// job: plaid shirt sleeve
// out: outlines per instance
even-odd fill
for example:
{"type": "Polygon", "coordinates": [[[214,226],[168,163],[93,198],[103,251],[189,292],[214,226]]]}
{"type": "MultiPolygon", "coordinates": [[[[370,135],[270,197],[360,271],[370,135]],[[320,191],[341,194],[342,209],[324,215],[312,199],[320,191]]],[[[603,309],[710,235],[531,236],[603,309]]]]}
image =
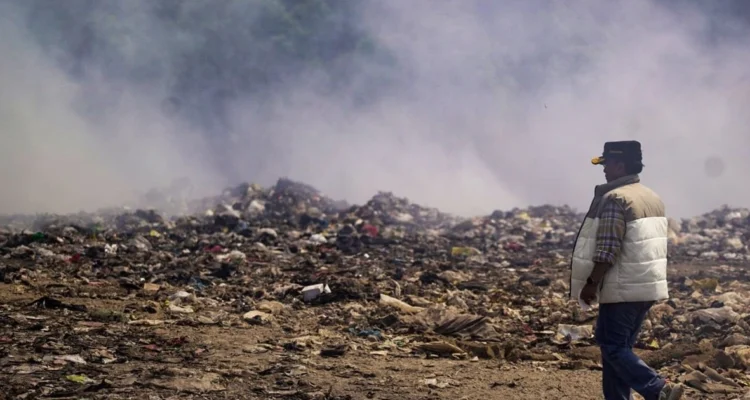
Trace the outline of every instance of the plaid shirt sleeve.
{"type": "Polygon", "coordinates": [[[599,219],[596,240],[596,249],[593,260],[596,263],[614,264],[620,252],[626,229],[625,215],[625,211],[623,207],[618,201],[610,200],[605,204],[599,219]]]}

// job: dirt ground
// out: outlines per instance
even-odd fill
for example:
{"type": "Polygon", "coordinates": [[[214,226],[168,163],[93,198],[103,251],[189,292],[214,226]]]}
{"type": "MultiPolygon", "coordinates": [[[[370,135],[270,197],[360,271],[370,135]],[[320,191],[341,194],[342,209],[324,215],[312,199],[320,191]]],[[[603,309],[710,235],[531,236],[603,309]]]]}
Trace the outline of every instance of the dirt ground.
{"type": "MultiPolygon", "coordinates": [[[[484,360],[479,361],[416,357],[405,352],[374,355],[367,352],[351,352],[339,358],[324,358],[310,350],[288,351],[282,347],[258,351],[258,343],[284,342],[300,336],[288,327],[249,326],[245,327],[179,326],[129,327],[120,323],[96,323],[77,321],[72,312],[53,310],[29,311],[27,305],[47,292],[18,285],[0,285],[0,353],[13,356],[0,371],[0,381],[6,398],[148,398],[255,399],[288,398],[418,399],[597,399],[599,391],[599,374],[595,371],[568,371],[538,363],[510,364],[484,360]],[[101,365],[68,363],[60,364],[59,371],[33,368],[44,355],[75,352],[80,344],[91,355],[94,349],[117,349],[118,354],[127,355],[127,361],[101,365]],[[45,394],[45,386],[58,387],[52,379],[72,375],[85,376],[93,380],[89,393],[76,391],[82,385],[71,382],[69,393],[57,391],[45,394]],[[8,322],[19,320],[20,313],[39,318],[26,327],[8,322]],[[436,379],[438,383],[430,387],[428,379],[436,379]],[[107,380],[101,389],[95,383],[107,380]]],[[[131,305],[132,300],[93,300],[55,295],[56,299],[74,304],[122,311],[131,305]]],[[[320,321],[302,315],[297,326],[321,326],[320,321]]]]}
{"type": "MultiPolygon", "coordinates": [[[[406,347],[383,350],[380,344],[346,338],[334,310],[325,307],[295,309],[283,319],[270,324],[200,324],[164,314],[164,309],[141,291],[129,291],[113,283],[74,284],[55,282],[28,282],[17,284],[0,284],[0,375],[1,399],[80,399],[461,399],[600,399],[600,371],[586,368],[565,369],[555,362],[523,362],[435,357],[415,354],[406,347]],[[86,306],[86,311],[34,306],[33,302],[47,295],[69,306],[86,306]],[[348,351],[338,357],[322,357],[319,349],[333,343],[348,344],[348,351]],[[152,326],[132,323],[132,318],[161,322],[152,326]],[[130,320],[120,318],[126,313],[131,314],[130,320]]],[[[687,398],[738,398],[725,395],[705,395],[691,390],[687,398]]],[[[674,271],[675,275],[695,275],[701,268],[687,267],[674,271]]]]}

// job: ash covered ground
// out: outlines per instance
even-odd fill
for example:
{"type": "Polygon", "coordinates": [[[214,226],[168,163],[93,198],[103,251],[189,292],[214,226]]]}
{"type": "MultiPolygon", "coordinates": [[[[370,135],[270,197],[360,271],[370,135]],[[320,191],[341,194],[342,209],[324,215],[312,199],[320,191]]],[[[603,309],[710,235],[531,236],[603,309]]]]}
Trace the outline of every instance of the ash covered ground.
{"type": "MultiPolygon", "coordinates": [[[[381,191],[364,205],[351,205],[328,198],[311,186],[283,178],[272,187],[242,184],[211,198],[188,202],[181,188],[150,192],[141,207],[66,215],[4,216],[0,233],[0,398],[180,399],[358,399],[599,398],[599,354],[592,337],[596,312],[584,312],[567,298],[570,253],[582,215],[569,207],[543,206],[501,211],[475,218],[458,218],[381,191]]],[[[689,398],[731,399],[746,395],[750,381],[745,373],[750,363],[750,342],[747,239],[750,234],[750,210],[723,208],[698,217],[670,221],[670,300],[653,307],[639,338],[636,351],[652,366],[689,387],[689,398]]]]}

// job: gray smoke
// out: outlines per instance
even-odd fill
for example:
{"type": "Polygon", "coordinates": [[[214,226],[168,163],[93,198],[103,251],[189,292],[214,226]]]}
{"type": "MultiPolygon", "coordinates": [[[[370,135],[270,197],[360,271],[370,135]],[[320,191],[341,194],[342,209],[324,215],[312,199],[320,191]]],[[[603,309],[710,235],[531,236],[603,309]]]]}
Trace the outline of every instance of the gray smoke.
{"type": "MultiPolygon", "coordinates": [[[[467,215],[530,204],[553,203],[585,208],[603,173],[589,162],[608,140],[640,139],[644,149],[643,181],[663,195],[672,216],[698,214],[725,203],[747,207],[750,196],[740,177],[750,164],[745,154],[750,137],[746,136],[750,53],[746,24],[723,16],[718,32],[715,15],[691,5],[641,0],[611,2],[481,1],[362,1],[363,8],[348,14],[388,56],[389,61],[345,60],[279,75],[272,90],[215,96],[229,88],[216,84],[179,99],[185,112],[165,113],[184,56],[211,38],[191,33],[191,25],[177,27],[161,23],[148,1],[102,2],[116,9],[116,20],[93,14],[88,33],[102,39],[91,57],[77,61],[64,52],[56,28],[77,15],[38,17],[28,1],[6,1],[0,10],[0,124],[1,212],[72,211],[122,203],[137,193],[188,175],[203,195],[240,180],[269,184],[282,175],[308,182],[334,197],[361,203],[379,190],[389,190],[424,204],[467,215]],[[221,103],[220,111],[208,112],[215,103],[221,103]]],[[[256,77],[232,72],[250,60],[236,49],[257,45],[245,33],[262,22],[257,17],[269,1],[232,1],[221,7],[197,0],[183,3],[202,20],[215,21],[223,56],[211,64],[237,88],[256,77]]],[[[257,53],[261,58],[285,65],[272,54],[257,53]]],[[[70,8],[88,6],[71,0],[70,8]]]]}

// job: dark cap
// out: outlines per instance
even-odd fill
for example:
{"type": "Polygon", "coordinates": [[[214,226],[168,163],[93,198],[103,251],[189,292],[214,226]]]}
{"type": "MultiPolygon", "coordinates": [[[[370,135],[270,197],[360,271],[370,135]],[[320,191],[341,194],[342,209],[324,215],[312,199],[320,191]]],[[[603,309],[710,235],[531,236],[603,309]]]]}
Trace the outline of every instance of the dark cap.
{"type": "Polygon", "coordinates": [[[637,141],[617,141],[615,142],[607,142],[604,144],[604,148],[602,156],[593,158],[591,161],[593,165],[601,165],[605,163],[607,159],[615,159],[627,162],[641,163],[642,159],[641,144],[637,141]]]}

